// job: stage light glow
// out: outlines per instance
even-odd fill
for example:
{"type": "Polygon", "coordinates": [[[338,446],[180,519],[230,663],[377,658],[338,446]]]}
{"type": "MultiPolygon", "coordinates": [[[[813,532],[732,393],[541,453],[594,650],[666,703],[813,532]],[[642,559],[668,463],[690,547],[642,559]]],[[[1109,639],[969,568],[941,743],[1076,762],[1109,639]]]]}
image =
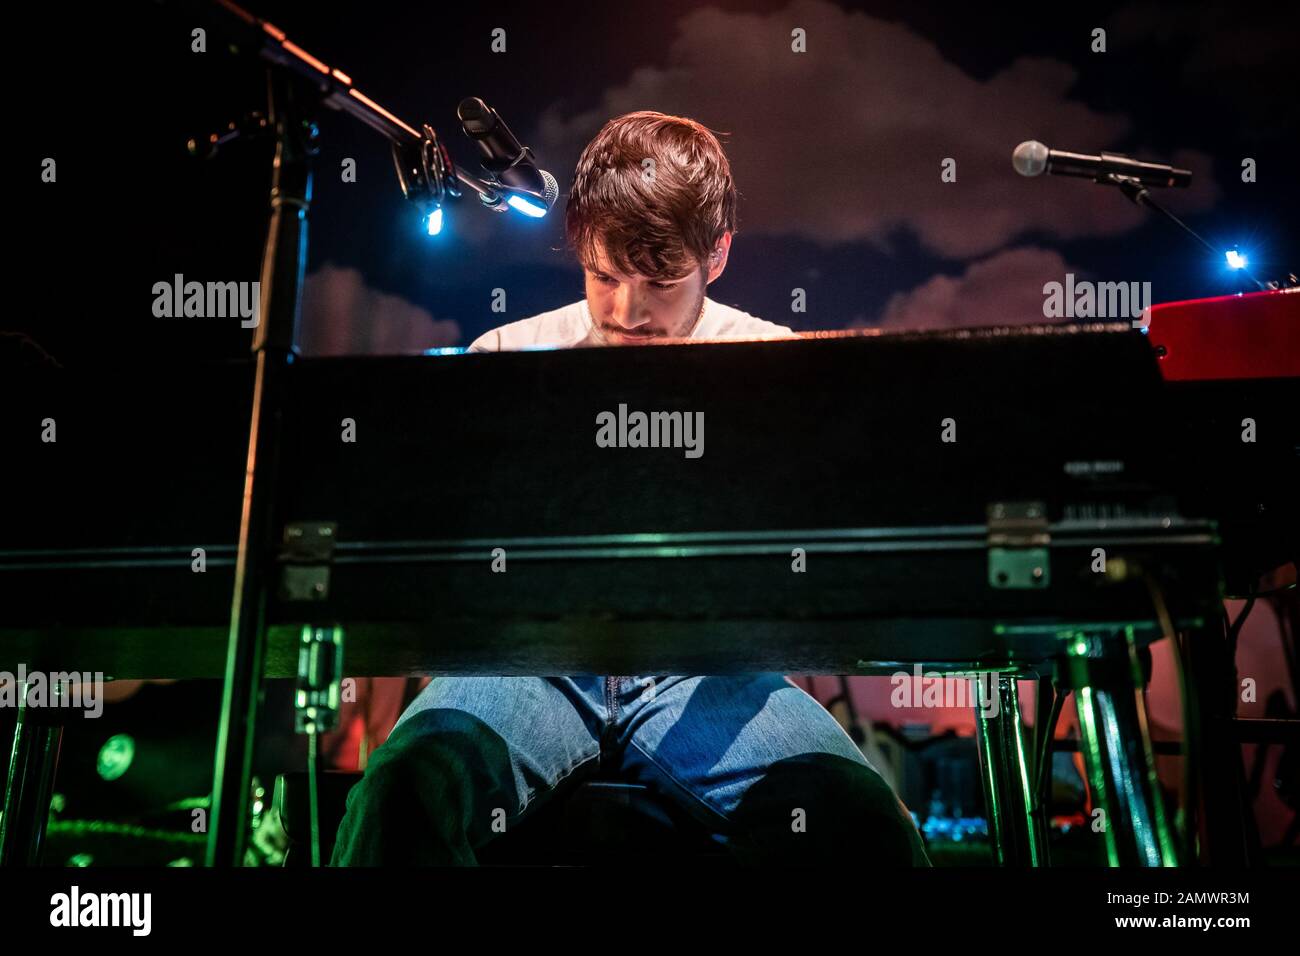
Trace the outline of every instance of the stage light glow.
{"type": "Polygon", "coordinates": [[[1226,261],[1229,268],[1236,270],[1245,268],[1248,263],[1247,258],[1236,250],[1234,249],[1226,252],[1226,261]]]}
{"type": "Polygon", "coordinates": [[[135,741],[129,734],[117,734],[109,738],[101,747],[97,757],[97,770],[102,779],[109,781],[117,779],[126,773],[134,758],[136,750],[135,741]]]}
{"type": "Polygon", "coordinates": [[[441,231],[443,223],[443,212],[441,207],[435,209],[427,216],[426,223],[426,229],[429,236],[437,236],[441,231]]]}
{"type": "Polygon", "coordinates": [[[518,194],[511,194],[507,200],[507,204],[513,209],[533,218],[540,218],[546,215],[547,210],[545,205],[529,197],[522,196],[518,194]]]}

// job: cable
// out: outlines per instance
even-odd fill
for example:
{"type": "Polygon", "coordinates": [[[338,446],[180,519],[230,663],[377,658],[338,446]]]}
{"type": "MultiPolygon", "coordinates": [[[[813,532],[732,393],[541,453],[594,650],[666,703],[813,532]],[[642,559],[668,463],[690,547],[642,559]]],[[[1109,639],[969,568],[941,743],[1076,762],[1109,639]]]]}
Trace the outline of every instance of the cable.
{"type": "Polygon", "coordinates": [[[1041,809],[1045,809],[1050,801],[1050,774],[1049,769],[1053,756],[1051,747],[1056,727],[1067,695],[1054,689],[1054,693],[1050,715],[1043,729],[1045,731],[1040,748],[1037,770],[1038,774],[1035,791],[1036,801],[1035,812],[1041,809]]]}
{"type": "Polygon", "coordinates": [[[1185,860],[1194,859],[1195,810],[1199,803],[1199,741],[1196,736],[1199,725],[1199,706],[1195,687],[1191,686],[1187,678],[1191,649],[1176,630],[1160,586],[1150,574],[1143,570],[1142,575],[1154,606],[1161,633],[1173,642],[1173,657],[1179,689],[1183,728],[1183,757],[1179,788],[1180,814],[1178,818],[1179,837],[1185,860]]]}
{"type": "Polygon", "coordinates": [[[1247,617],[1255,605],[1257,594],[1253,593],[1248,596],[1245,606],[1234,623],[1233,621],[1228,628],[1226,636],[1228,654],[1233,671],[1233,686],[1236,686],[1237,671],[1236,662],[1238,639],[1241,629],[1247,617]]]}
{"type": "Polygon", "coordinates": [[[1297,583],[1292,583],[1267,590],[1250,592],[1247,596],[1262,597],[1272,596],[1297,589],[1297,583]]]}

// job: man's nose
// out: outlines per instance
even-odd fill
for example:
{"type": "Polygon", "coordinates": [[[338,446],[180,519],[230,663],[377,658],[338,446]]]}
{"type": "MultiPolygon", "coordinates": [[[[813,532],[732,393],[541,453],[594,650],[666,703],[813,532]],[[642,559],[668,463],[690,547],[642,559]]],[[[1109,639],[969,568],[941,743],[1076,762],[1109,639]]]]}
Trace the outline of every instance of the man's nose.
{"type": "Polygon", "coordinates": [[[642,326],[649,321],[648,317],[643,316],[639,296],[629,284],[620,284],[613,297],[614,302],[613,319],[616,324],[625,329],[632,329],[642,326]]]}

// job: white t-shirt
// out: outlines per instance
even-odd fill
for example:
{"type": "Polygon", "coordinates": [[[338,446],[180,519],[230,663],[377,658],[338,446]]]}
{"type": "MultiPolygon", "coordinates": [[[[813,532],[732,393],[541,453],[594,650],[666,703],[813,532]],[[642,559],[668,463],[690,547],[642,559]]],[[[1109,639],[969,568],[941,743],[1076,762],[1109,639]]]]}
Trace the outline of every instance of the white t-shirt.
{"type": "MultiPolygon", "coordinates": [[[[489,331],[476,339],[469,347],[469,352],[513,351],[534,348],[561,348],[604,345],[595,331],[585,298],[563,307],[510,323],[489,331]]],[[[704,312],[689,339],[776,338],[795,335],[790,328],[760,319],[742,311],[716,302],[706,297],[704,312]]]]}

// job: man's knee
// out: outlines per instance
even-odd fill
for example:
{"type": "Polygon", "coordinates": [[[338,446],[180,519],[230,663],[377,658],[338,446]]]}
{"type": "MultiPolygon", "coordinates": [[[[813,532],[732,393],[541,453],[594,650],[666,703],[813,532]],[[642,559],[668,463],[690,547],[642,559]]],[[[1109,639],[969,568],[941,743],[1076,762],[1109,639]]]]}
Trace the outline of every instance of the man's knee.
{"type": "Polygon", "coordinates": [[[743,862],[817,865],[832,862],[856,862],[868,865],[899,866],[929,865],[921,838],[909,813],[885,780],[867,764],[828,754],[808,754],[779,761],[768,768],[762,779],[749,788],[730,819],[736,829],[735,848],[743,862]]]}
{"type": "MultiPolygon", "coordinates": [[[[484,726],[468,715],[445,711],[421,713],[406,721],[374,752],[363,776],[348,794],[345,816],[339,829],[333,860],[335,865],[372,865],[384,863],[474,864],[476,794],[490,797],[496,773],[487,768],[498,748],[484,726]]],[[[502,741],[497,759],[508,761],[502,741]]]]}

